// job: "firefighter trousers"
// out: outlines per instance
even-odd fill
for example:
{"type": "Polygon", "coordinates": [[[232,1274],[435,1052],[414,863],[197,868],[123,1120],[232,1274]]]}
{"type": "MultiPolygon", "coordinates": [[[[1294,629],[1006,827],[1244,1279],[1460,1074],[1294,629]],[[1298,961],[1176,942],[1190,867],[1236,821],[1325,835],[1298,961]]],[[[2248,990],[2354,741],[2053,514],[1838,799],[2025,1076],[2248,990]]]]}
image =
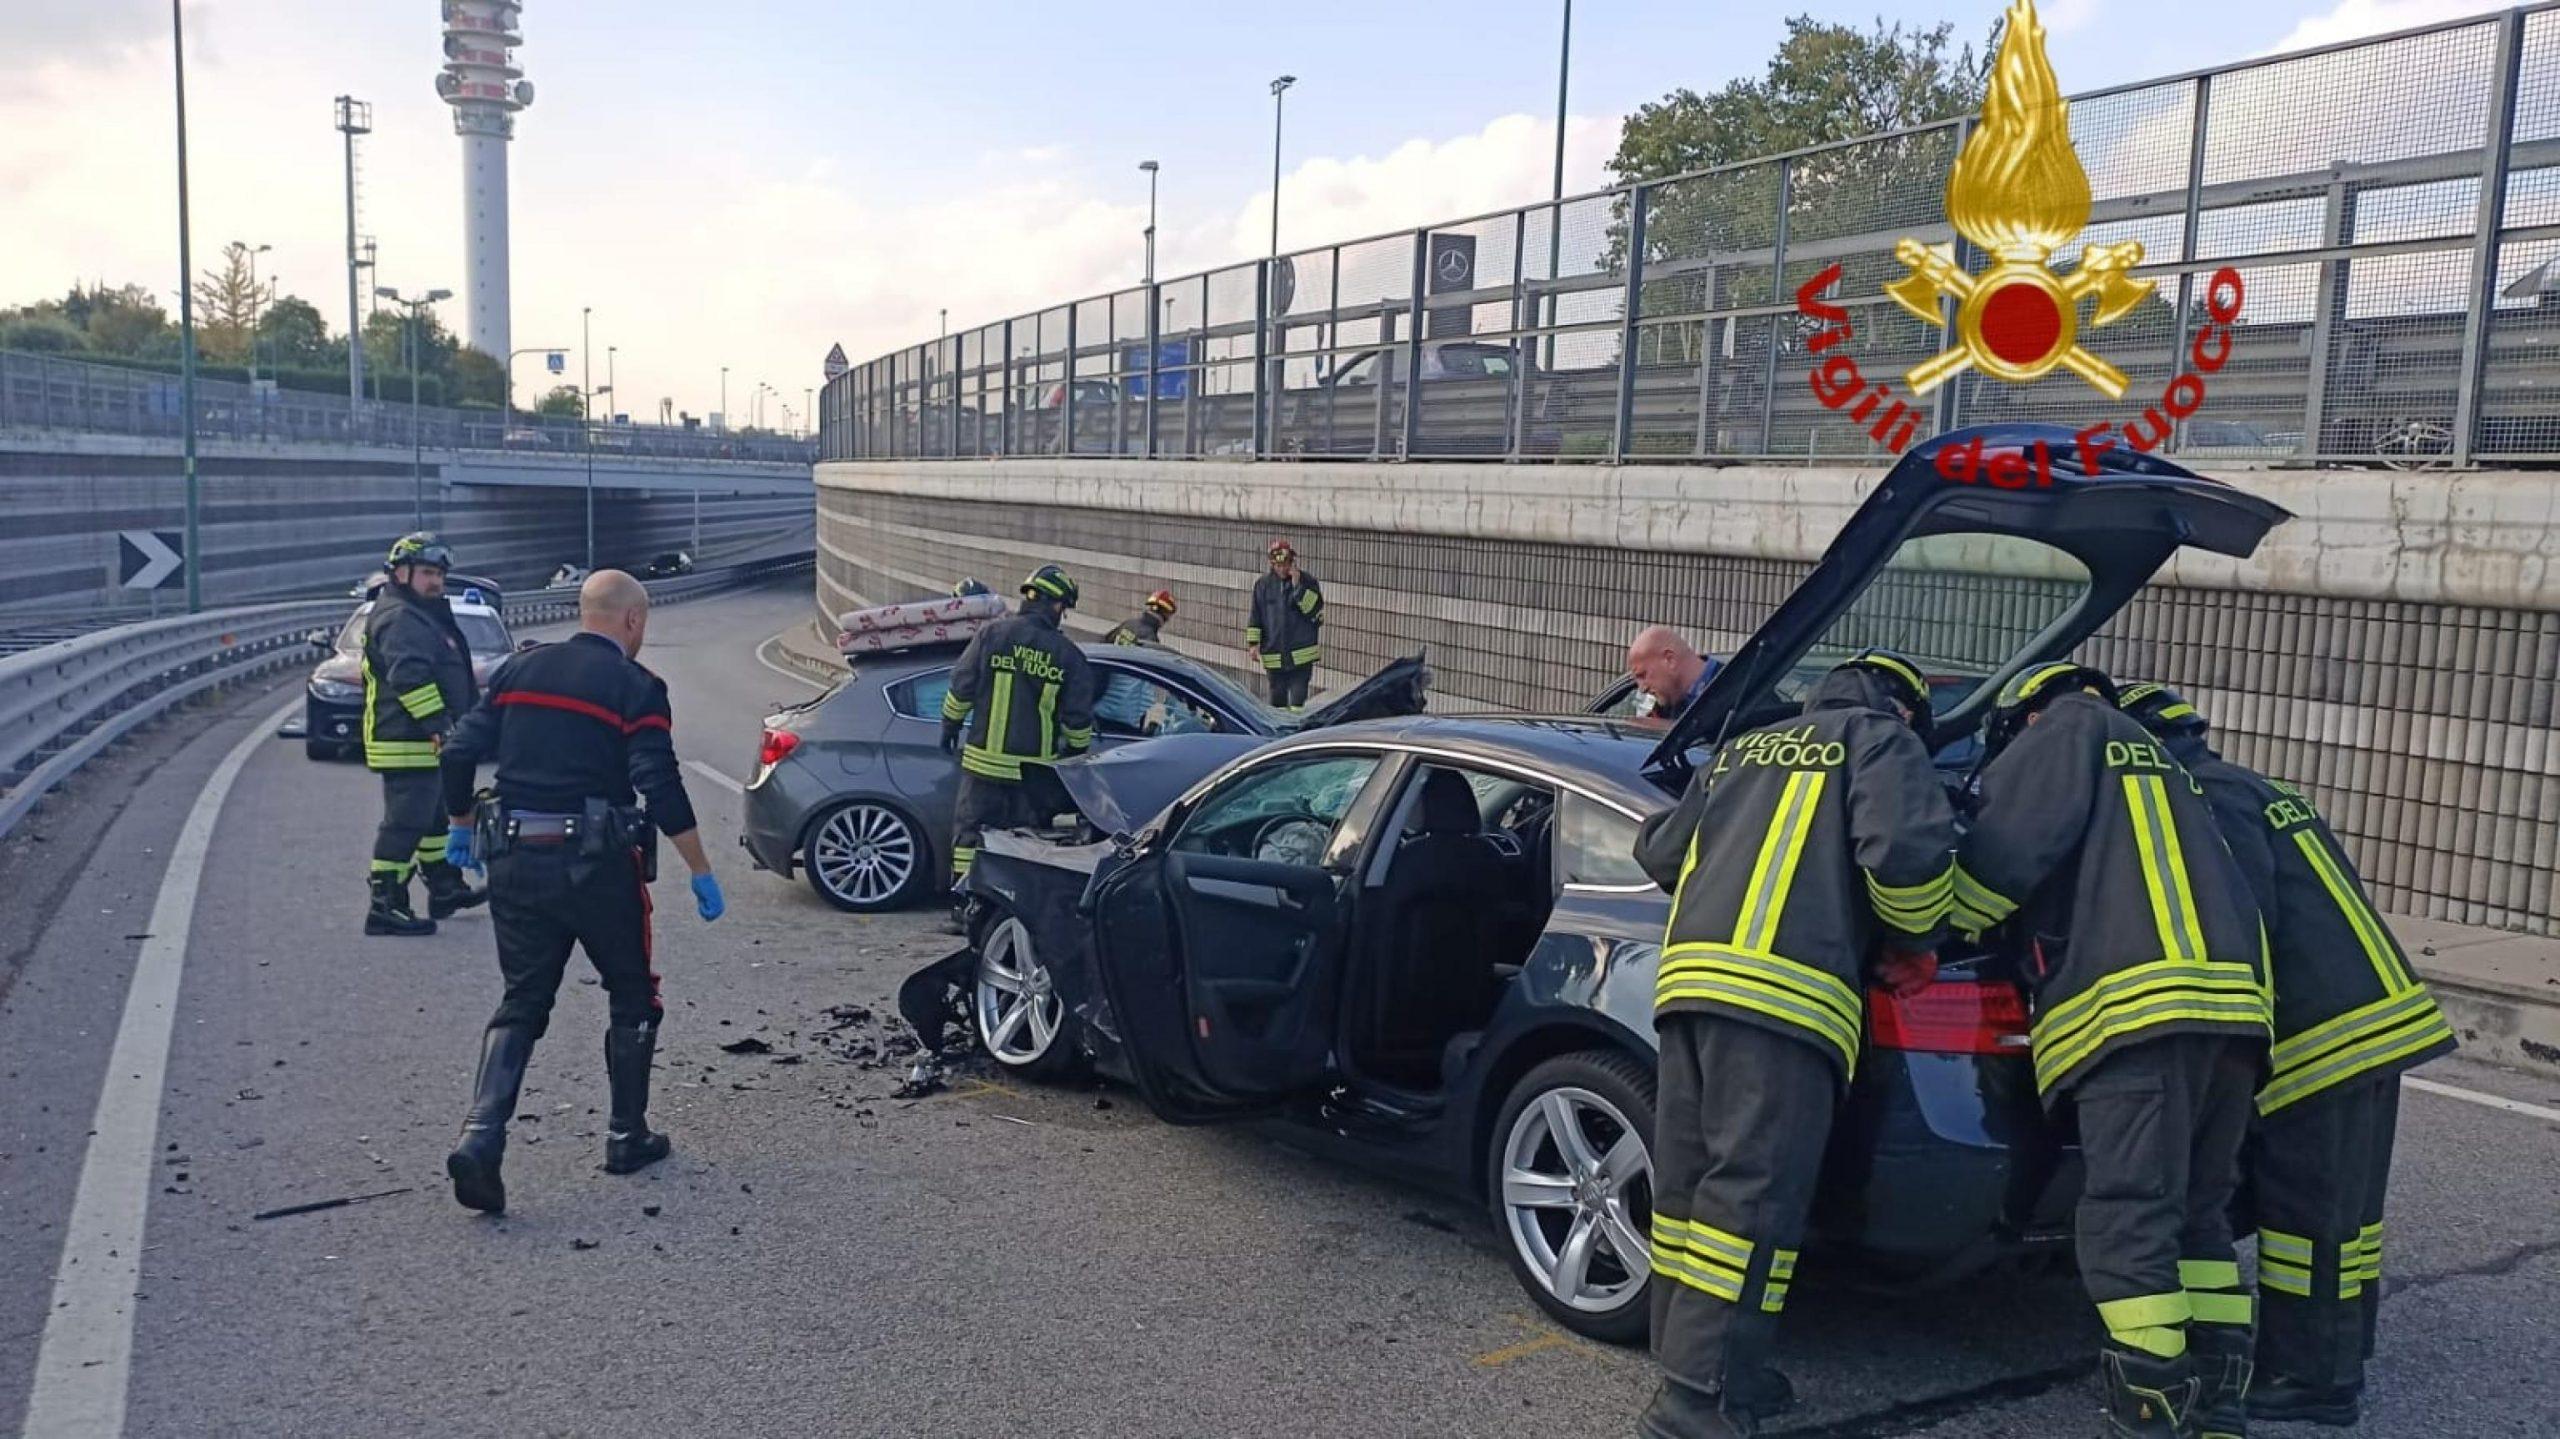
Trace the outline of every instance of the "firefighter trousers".
{"type": "Polygon", "coordinates": [[[1770,1367],[1775,1327],[1785,1302],[1839,1095],[1837,1067],[1813,1045],[1746,1022],[1700,1014],[1670,1014],[1659,1019],[1661,1047],[1655,1141],[1651,1303],[1653,1352],[1668,1379],[1693,1389],[1721,1393],[1727,1409],[1762,1414],[1775,1411],[1781,1391],[1770,1367]]]}
{"type": "Polygon", "coordinates": [[[2251,1302],[2239,1281],[2229,1211],[2251,1114],[2262,1048],[2251,1042],[2212,1034],[2173,1034],[2130,1046],[2101,1061],[2073,1086],[2086,1177],[2076,1219],[2077,1255],[2086,1288],[2115,1344],[2171,1360],[2187,1353],[2191,1323],[2230,1326],[2245,1334],[2251,1319],[2251,1302]]]}
{"type": "Polygon", "coordinates": [[[2373,1353],[2381,1286],[2384,1201],[2396,1132],[2401,1081],[2392,1075],[2317,1096],[2263,1118],[2245,1150],[2245,1163],[2258,1212],[2260,1323],[2255,1357],[2261,1369],[2311,1387],[2360,1388],[2364,1363],[2373,1353]]]}
{"type": "Polygon", "coordinates": [[[1306,704],[1314,666],[1301,666],[1293,668],[1274,668],[1266,671],[1270,704],[1275,708],[1285,711],[1302,710],[1306,704]]]}
{"type": "Polygon", "coordinates": [[[1073,807],[1055,773],[1044,765],[1025,763],[1020,781],[1009,782],[962,771],[954,808],[952,870],[955,880],[969,873],[985,831],[1037,827],[1073,807]]]}
{"type": "Polygon", "coordinates": [[[382,818],[377,830],[370,869],[374,875],[389,874],[405,881],[417,865],[441,862],[446,856],[446,822],[441,810],[441,777],[436,768],[379,771],[383,798],[382,818]]]}
{"type": "Polygon", "coordinates": [[[653,952],[650,900],[636,848],[588,856],[571,845],[520,844],[488,859],[490,906],[505,995],[490,1022],[490,1028],[521,1027],[538,1037],[545,1031],[572,947],[582,948],[607,994],[611,1024],[626,1028],[655,1023],[662,1015],[653,952]]]}

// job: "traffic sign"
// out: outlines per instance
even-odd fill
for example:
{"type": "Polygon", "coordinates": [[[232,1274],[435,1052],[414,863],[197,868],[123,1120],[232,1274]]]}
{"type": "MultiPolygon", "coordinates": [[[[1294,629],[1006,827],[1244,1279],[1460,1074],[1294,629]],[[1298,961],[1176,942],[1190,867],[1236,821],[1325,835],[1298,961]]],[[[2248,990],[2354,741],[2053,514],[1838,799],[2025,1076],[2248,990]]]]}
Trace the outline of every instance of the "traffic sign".
{"type": "Polygon", "coordinates": [[[549,373],[556,375],[564,373],[565,369],[565,353],[558,351],[547,352],[546,361],[546,366],[549,373]]]}
{"type": "Polygon", "coordinates": [[[831,347],[824,361],[824,375],[827,380],[831,381],[843,375],[849,368],[849,361],[840,342],[831,347]]]}
{"type": "Polygon", "coordinates": [[[126,530],[119,533],[119,584],[124,589],[148,591],[170,588],[183,572],[185,562],[183,538],[178,532],[160,532],[148,530],[126,530]]]}

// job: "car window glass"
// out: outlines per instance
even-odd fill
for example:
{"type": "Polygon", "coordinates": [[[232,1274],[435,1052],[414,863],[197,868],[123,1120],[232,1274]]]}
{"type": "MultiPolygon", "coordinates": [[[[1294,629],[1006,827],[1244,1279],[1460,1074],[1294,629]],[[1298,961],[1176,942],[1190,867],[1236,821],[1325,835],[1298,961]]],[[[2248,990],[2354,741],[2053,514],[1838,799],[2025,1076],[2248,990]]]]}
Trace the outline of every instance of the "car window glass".
{"type": "Polygon", "coordinates": [[[510,649],[512,641],[503,623],[493,614],[456,612],[454,617],[470,650],[476,654],[503,653],[510,649]]]}
{"type": "Polygon", "coordinates": [[[1177,734],[1214,732],[1220,728],[1215,715],[1168,687],[1130,672],[1100,668],[1101,687],[1095,703],[1095,721],[1101,734],[1123,738],[1140,738],[1177,734]]]}
{"type": "Polygon", "coordinates": [[[1478,352],[1478,367],[1484,376],[1504,379],[1513,373],[1512,357],[1505,351],[1478,352]]]}
{"type": "Polygon", "coordinates": [[[1334,382],[1338,385],[1364,385],[1374,383],[1378,354],[1373,351],[1336,374],[1334,382]]]}
{"type": "Polygon", "coordinates": [[[887,692],[893,710],[899,715],[911,718],[940,720],[943,704],[951,683],[951,670],[937,669],[915,674],[890,685],[887,692]]]}
{"type": "Polygon", "coordinates": [[[1576,794],[1566,793],[1558,811],[1555,848],[1558,877],[1562,883],[1618,887],[1650,884],[1650,879],[1632,857],[1638,830],[1638,823],[1614,809],[1576,794]]]}
{"type": "Polygon", "coordinates": [[[1231,777],[1192,807],[1170,847],[1174,852],[1257,859],[1317,868],[1341,820],[1380,762],[1377,755],[1324,755],[1263,765],[1231,777]]]}
{"type": "Polygon", "coordinates": [[[360,607],[347,621],[336,639],[335,648],[347,652],[360,652],[363,646],[364,634],[364,624],[370,609],[370,604],[360,607]]]}
{"type": "Polygon", "coordinates": [[[2082,600],[2089,588],[2089,571],[2076,557],[2042,542],[2015,535],[1960,533],[1908,538],[1854,602],[1838,616],[1775,690],[1779,701],[1798,704],[1831,668],[1865,647],[1894,649],[1919,664],[1929,680],[1935,712],[1950,712],[2082,600]]]}

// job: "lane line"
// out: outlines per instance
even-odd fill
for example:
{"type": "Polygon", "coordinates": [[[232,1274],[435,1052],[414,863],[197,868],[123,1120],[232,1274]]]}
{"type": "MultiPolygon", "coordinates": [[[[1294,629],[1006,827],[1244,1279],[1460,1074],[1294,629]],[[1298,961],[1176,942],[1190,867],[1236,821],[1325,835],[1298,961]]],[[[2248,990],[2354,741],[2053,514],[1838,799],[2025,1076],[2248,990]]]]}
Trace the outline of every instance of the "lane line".
{"type": "Polygon", "coordinates": [[[2417,1077],[2409,1077],[2401,1081],[2406,1088],[2533,1118],[2560,1125],[2560,1110],[2417,1077]]]}
{"type": "Polygon", "coordinates": [[[244,765],[303,702],[299,697],[254,725],[214,769],[175,840],[142,942],[98,1099],[63,1244],[22,1432],[29,1439],[120,1435],[126,1414],[137,1289],[165,1076],[181,978],[204,865],[221,810],[244,765]]]}
{"type": "Polygon", "coordinates": [[[820,682],[804,674],[779,664],[768,658],[765,652],[782,638],[778,634],[768,638],[755,647],[753,654],[757,661],[767,669],[811,688],[823,691],[833,687],[828,684],[820,682]]]}
{"type": "Polygon", "coordinates": [[[733,795],[743,795],[744,784],[703,761],[687,758],[682,761],[683,767],[696,775],[709,781],[733,795]]]}

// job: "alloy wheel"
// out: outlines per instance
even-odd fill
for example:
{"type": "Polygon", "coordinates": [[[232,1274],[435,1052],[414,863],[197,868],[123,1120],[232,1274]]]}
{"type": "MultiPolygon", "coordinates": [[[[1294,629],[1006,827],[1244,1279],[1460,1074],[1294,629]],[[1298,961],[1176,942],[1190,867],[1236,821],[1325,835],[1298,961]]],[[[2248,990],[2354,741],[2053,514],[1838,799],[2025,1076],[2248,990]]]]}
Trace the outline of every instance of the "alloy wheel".
{"type": "Polygon", "coordinates": [[[1579,1311],[1602,1312],[1623,1304],[1646,1282],[1650,1269],[1651,1164],[1645,1138],[1615,1105],[1587,1088],[1564,1086],[1545,1091],[1519,1112],[1503,1145],[1499,1180],[1508,1234],[1528,1269],[1558,1302],[1579,1311]]]}
{"type": "Polygon", "coordinates": [[[1063,1024],[1064,1006],[1045,967],[1037,959],[1028,929],[1019,918],[1006,915],[990,930],[981,946],[976,978],[974,1012],[978,1030],[988,1052],[1000,1063],[1016,1067],[1035,1065],[1047,1055],[1063,1024]]]}
{"type": "Polygon", "coordinates": [[[903,816],[883,806],[857,800],[834,811],[819,825],[807,845],[808,865],[828,890],[852,908],[868,910],[888,906],[909,886],[917,870],[920,848],[918,838],[903,816]]]}

